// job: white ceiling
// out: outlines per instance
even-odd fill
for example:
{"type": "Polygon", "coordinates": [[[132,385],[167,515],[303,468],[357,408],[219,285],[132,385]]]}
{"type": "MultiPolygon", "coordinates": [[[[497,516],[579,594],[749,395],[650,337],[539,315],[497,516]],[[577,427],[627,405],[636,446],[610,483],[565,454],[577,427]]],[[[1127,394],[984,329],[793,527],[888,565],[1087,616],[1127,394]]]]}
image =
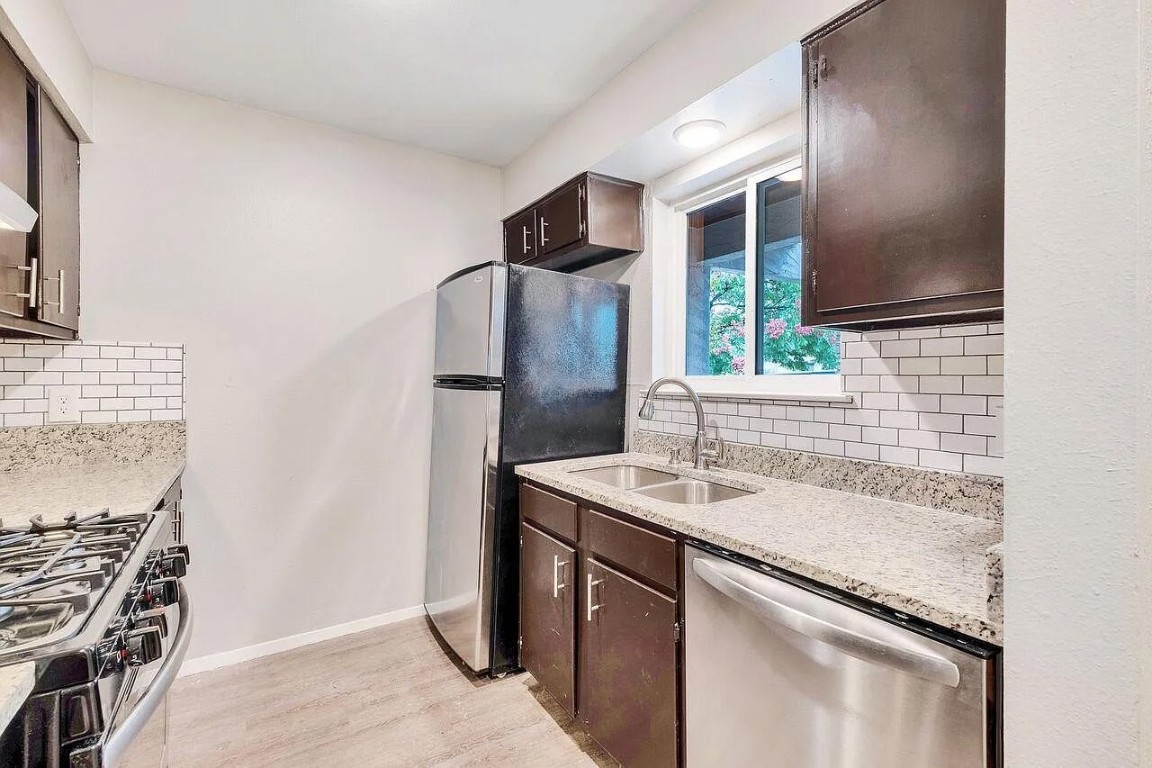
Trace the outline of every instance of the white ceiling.
{"type": "Polygon", "coordinates": [[[706,0],[309,0],[63,0],[94,65],[131,76],[494,165],[506,164],[696,9],[706,0]]]}

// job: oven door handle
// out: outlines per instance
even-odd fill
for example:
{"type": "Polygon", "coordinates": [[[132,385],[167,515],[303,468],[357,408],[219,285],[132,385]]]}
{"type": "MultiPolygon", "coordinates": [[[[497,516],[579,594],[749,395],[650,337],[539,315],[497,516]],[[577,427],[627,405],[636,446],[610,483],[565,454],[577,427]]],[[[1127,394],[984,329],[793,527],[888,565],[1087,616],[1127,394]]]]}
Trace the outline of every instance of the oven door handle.
{"type": "Polygon", "coordinates": [[[101,750],[102,768],[115,768],[133,741],[159,707],[170,688],[186,656],[191,635],[192,621],[192,605],[186,588],[182,583],[179,601],[180,619],[173,641],[152,683],[118,728],[108,736],[101,750]]]}

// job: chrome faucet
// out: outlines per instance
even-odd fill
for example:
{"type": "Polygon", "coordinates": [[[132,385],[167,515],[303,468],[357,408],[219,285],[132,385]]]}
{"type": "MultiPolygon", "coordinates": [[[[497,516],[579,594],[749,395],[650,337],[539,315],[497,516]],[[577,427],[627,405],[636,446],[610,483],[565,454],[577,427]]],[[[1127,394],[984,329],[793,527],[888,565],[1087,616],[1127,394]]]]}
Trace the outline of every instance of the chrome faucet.
{"type": "Polygon", "coordinates": [[[690,398],[694,406],[696,414],[696,426],[694,468],[706,470],[708,461],[723,458],[724,448],[723,438],[719,434],[717,428],[718,447],[714,449],[709,449],[707,438],[705,416],[701,402],[695,390],[684,380],[676,377],[664,377],[652,383],[642,404],[639,413],[639,419],[651,419],[654,414],[654,407],[653,398],[659,389],[665,385],[670,384],[680,387],[690,398]]]}

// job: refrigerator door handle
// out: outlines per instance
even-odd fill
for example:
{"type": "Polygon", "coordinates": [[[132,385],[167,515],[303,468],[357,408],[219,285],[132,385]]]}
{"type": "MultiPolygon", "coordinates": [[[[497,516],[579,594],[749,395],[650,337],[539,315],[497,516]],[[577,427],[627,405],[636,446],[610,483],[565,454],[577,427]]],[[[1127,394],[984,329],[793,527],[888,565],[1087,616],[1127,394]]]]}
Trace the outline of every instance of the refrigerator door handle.
{"type": "Polygon", "coordinates": [[[947,659],[907,644],[874,636],[826,621],[764,594],[743,582],[762,579],[782,584],[769,576],[762,576],[739,566],[716,562],[698,557],[692,563],[693,572],[710,586],[768,622],[782,626],[837,649],[855,658],[890,668],[950,687],[959,687],[960,674],[958,666],[947,659]]]}

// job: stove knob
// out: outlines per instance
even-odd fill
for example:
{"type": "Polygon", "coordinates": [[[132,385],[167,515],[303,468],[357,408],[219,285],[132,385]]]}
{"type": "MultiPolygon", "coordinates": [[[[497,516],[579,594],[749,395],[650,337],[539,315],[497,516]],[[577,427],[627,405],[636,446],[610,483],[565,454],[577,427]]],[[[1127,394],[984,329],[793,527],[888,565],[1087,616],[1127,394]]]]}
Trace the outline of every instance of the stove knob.
{"type": "Polygon", "coordinates": [[[165,554],[161,561],[161,571],[164,575],[178,578],[186,575],[188,562],[185,555],[178,553],[165,554]]]}
{"type": "Polygon", "coordinates": [[[133,666],[142,666],[158,660],[163,654],[163,645],[161,633],[158,627],[151,626],[129,631],[126,637],[125,646],[127,653],[127,662],[133,666]]]}
{"type": "Polygon", "coordinates": [[[179,602],[181,593],[179,579],[173,576],[153,580],[150,585],[151,590],[156,599],[158,599],[165,605],[171,605],[179,602]]]}
{"type": "Polygon", "coordinates": [[[176,545],[170,546],[166,549],[166,554],[171,555],[180,555],[183,557],[185,564],[190,564],[190,551],[188,545],[184,544],[180,544],[176,545]]]}
{"type": "Polygon", "coordinates": [[[134,628],[141,628],[154,627],[158,629],[162,637],[167,637],[168,633],[168,629],[166,611],[167,610],[163,607],[142,611],[136,614],[133,625],[134,628]]]}

